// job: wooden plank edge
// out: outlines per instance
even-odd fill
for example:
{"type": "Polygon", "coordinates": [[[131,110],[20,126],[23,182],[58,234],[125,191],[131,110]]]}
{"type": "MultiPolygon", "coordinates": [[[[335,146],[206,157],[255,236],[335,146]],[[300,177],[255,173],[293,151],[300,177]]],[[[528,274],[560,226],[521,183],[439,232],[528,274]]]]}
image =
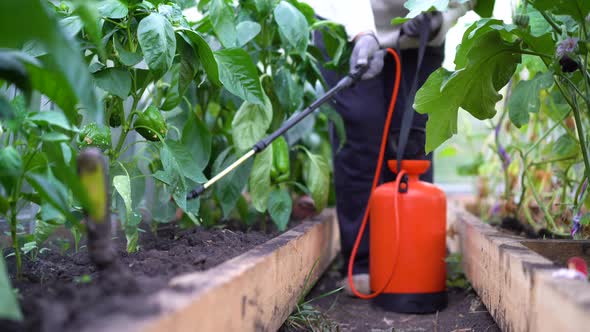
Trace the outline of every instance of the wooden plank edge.
{"type": "Polygon", "coordinates": [[[83,330],[88,332],[109,331],[133,332],[138,331],[162,331],[173,332],[196,331],[276,331],[290,315],[304,290],[305,282],[309,275],[309,284],[313,285],[331,263],[340,250],[339,233],[335,209],[326,209],[322,214],[297,226],[273,239],[248,251],[209,270],[181,275],[171,280],[170,287],[155,294],[146,302],[150,304],[157,304],[162,310],[154,316],[142,317],[132,317],[121,314],[115,314],[83,330]],[[179,292],[174,289],[185,290],[179,292]]]}
{"type": "Polygon", "coordinates": [[[463,259],[463,268],[472,285],[500,327],[504,331],[582,331],[590,327],[590,285],[583,282],[553,279],[552,274],[557,268],[554,263],[523,245],[523,238],[503,233],[485,223],[465,210],[460,203],[450,201],[448,211],[448,227],[452,232],[447,240],[456,252],[461,252],[463,259]]]}

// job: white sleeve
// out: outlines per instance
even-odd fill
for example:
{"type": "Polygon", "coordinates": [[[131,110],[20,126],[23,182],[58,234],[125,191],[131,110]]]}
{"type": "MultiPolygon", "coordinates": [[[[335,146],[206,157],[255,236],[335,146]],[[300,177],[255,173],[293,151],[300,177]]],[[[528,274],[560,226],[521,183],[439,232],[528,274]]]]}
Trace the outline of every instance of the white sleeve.
{"type": "Polygon", "coordinates": [[[446,35],[450,28],[454,26],[458,19],[463,16],[469,11],[475,8],[477,0],[470,0],[463,3],[452,1],[450,2],[448,10],[442,13],[443,20],[442,25],[439,32],[435,38],[429,42],[429,46],[438,46],[442,45],[445,39],[446,35]]]}
{"type": "Polygon", "coordinates": [[[349,39],[353,38],[362,32],[376,31],[370,0],[303,0],[315,10],[316,15],[328,20],[341,24],[345,27],[349,39]]]}

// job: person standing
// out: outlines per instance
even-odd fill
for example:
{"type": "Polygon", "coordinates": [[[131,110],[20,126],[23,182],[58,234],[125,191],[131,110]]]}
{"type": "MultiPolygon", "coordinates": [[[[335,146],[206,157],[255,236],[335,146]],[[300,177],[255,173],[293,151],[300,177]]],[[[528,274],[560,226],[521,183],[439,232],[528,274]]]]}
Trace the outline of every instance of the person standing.
{"type": "MultiPolygon", "coordinates": [[[[418,89],[424,83],[430,74],[441,66],[444,58],[444,42],[447,31],[468,11],[474,8],[475,0],[463,2],[451,1],[447,10],[424,13],[401,25],[394,26],[390,23],[393,18],[406,16],[409,12],[404,6],[405,0],[306,0],[314,9],[317,16],[343,25],[353,46],[350,64],[351,71],[360,66],[369,66],[361,81],[352,87],[339,93],[333,100],[333,106],[343,118],[346,134],[345,144],[339,149],[340,143],[333,129],[330,135],[332,144],[337,214],[340,228],[342,253],[345,263],[349,260],[368,200],[379,151],[381,135],[392,93],[396,68],[393,57],[385,52],[384,48],[398,49],[401,57],[401,82],[391,126],[390,143],[394,143],[386,152],[385,160],[396,159],[395,143],[398,137],[404,109],[408,100],[414,100],[407,94],[417,74],[418,89]],[[426,17],[430,25],[428,42],[420,71],[416,72],[420,23],[426,17]]],[[[403,159],[432,159],[432,154],[426,155],[424,149],[427,115],[415,113],[403,159]]],[[[363,293],[369,293],[369,254],[368,231],[366,231],[359,247],[353,272],[353,281],[357,290],[363,293]]],[[[332,88],[343,76],[334,71],[322,69],[322,74],[327,84],[332,88]]],[[[316,31],[313,42],[323,51],[322,35],[316,31]]],[[[422,176],[421,180],[433,182],[432,165],[430,170],[422,176]]],[[[381,179],[388,181],[394,180],[391,172],[385,171],[381,179]]],[[[345,278],[342,283],[347,294],[353,295],[345,278]]]]}

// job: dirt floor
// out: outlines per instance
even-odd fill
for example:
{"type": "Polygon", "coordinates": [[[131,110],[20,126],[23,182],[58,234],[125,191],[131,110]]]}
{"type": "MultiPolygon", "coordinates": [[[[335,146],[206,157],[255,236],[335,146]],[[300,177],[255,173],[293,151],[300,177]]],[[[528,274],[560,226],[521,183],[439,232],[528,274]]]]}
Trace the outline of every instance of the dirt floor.
{"type": "MultiPolygon", "coordinates": [[[[439,313],[426,315],[414,315],[386,312],[367,301],[346,296],[342,292],[312,301],[312,306],[321,313],[326,321],[322,322],[322,331],[392,331],[401,332],[418,331],[455,332],[495,332],[500,330],[475,292],[456,288],[449,289],[449,304],[447,308],[439,313]]],[[[334,265],[318,282],[306,299],[310,299],[320,296],[338,288],[342,277],[334,265]]],[[[301,330],[315,330],[309,326],[302,329],[285,329],[286,331],[301,330]]]]}
{"type": "MultiPolygon", "coordinates": [[[[240,254],[264,242],[277,234],[264,234],[257,232],[244,233],[227,230],[213,230],[194,229],[179,231],[169,230],[161,232],[156,237],[149,233],[143,233],[140,242],[142,249],[136,253],[128,254],[125,250],[125,245],[122,239],[117,239],[120,262],[117,266],[100,274],[90,262],[86,250],[82,249],[77,253],[64,256],[53,250],[42,253],[36,261],[25,261],[22,281],[12,281],[14,287],[18,289],[25,320],[23,324],[0,320],[0,331],[41,331],[45,332],[64,331],[76,331],[89,320],[99,319],[108,313],[125,311],[137,316],[158,311],[160,308],[145,306],[146,296],[167,286],[167,281],[172,277],[184,272],[200,271],[208,269],[240,254]]],[[[10,271],[14,276],[14,261],[11,257],[7,262],[10,271]]]]}

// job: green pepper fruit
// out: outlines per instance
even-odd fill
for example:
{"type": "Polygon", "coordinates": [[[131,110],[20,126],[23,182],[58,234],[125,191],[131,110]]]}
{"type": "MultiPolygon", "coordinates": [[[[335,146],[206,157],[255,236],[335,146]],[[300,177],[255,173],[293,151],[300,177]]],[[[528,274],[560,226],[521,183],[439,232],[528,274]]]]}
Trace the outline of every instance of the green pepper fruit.
{"type": "Polygon", "coordinates": [[[79,134],[77,141],[79,148],[96,147],[104,151],[111,148],[111,132],[109,127],[105,126],[100,126],[96,123],[89,123],[82,128],[79,134]]]}
{"type": "Polygon", "coordinates": [[[160,139],[156,132],[162,137],[166,136],[168,128],[164,118],[160,112],[155,106],[151,105],[142,113],[138,115],[138,116],[134,123],[134,130],[140,134],[141,136],[150,141],[159,141],[160,139]]]}
{"type": "Polygon", "coordinates": [[[104,101],[104,106],[105,110],[110,110],[109,121],[109,125],[114,128],[118,127],[122,124],[124,113],[123,101],[120,97],[114,96],[107,96],[104,101]]]}
{"type": "Polygon", "coordinates": [[[289,147],[287,142],[283,136],[279,136],[272,144],[273,160],[273,166],[271,170],[271,178],[277,183],[283,182],[289,179],[290,175],[289,147]]]}

